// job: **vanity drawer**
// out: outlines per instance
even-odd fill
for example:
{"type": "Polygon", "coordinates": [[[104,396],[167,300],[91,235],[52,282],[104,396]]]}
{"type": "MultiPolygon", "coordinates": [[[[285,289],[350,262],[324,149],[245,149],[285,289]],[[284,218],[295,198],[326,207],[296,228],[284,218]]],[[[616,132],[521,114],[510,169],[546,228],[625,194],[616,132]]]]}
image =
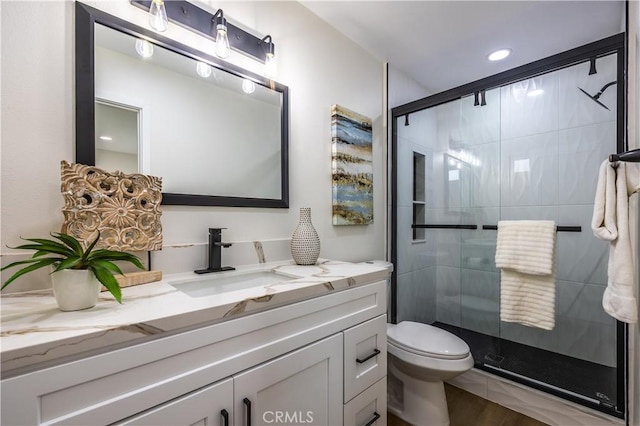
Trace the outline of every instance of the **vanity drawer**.
{"type": "Polygon", "coordinates": [[[387,407],[386,376],[354,398],[344,406],[344,417],[343,422],[344,426],[377,426],[386,425],[387,407]]]}
{"type": "Polygon", "coordinates": [[[344,402],[346,403],[382,378],[386,376],[387,364],[386,337],[386,314],[343,331],[344,339],[344,402]]]}
{"type": "Polygon", "coordinates": [[[169,426],[183,424],[195,425],[199,424],[206,425],[219,425],[230,424],[224,420],[226,415],[227,419],[233,412],[233,379],[230,378],[171,401],[120,422],[115,423],[111,426],[143,426],[147,425],[162,426],[169,426]]]}

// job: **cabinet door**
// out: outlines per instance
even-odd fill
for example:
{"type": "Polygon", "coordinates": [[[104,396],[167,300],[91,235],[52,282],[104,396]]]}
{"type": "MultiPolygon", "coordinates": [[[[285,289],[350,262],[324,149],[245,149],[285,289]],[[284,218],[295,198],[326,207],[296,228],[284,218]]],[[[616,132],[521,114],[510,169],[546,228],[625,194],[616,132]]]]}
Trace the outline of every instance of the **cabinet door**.
{"type": "Polygon", "coordinates": [[[386,425],[387,407],[386,376],[357,396],[344,406],[344,426],[374,426],[386,425]]]}
{"type": "Polygon", "coordinates": [[[188,394],[120,422],[115,425],[139,425],[168,426],[228,426],[233,424],[233,379],[230,378],[197,391],[188,394]]]}
{"type": "Polygon", "coordinates": [[[235,424],[248,426],[282,424],[299,424],[324,426],[342,424],[343,411],[342,396],[342,335],[338,334],[275,359],[234,377],[235,424]]]}

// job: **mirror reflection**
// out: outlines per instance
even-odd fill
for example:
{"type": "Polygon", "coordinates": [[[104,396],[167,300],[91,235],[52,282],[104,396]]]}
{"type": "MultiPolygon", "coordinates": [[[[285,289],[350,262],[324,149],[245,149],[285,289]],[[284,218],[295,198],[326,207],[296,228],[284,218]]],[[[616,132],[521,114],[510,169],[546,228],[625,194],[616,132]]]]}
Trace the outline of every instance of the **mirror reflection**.
{"type": "Polygon", "coordinates": [[[220,69],[100,24],[96,23],[94,52],[95,64],[95,162],[97,166],[122,171],[134,171],[162,177],[164,193],[283,200],[283,131],[283,93],[220,69]]]}
{"type": "Polygon", "coordinates": [[[96,122],[95,123],[96,133],[95,150],[96,148],[95,165],[105,170],[118,170],[128,174],[142,172],[143,167],[139,163],[140,150],[139,145],[139,126],[138,122],[139,110],[134,107],[114,103],[104,100],[96,100],[95,107],[96,122]]]}

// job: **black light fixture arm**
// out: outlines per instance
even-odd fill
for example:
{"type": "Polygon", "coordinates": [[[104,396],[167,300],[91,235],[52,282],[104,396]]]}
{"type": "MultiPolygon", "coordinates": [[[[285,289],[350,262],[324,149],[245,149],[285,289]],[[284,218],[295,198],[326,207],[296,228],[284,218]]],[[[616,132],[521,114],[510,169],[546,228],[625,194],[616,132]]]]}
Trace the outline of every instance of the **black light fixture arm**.
{"type": "Polygon", "coordinates": [[[227,21],[225,17],[222,9],[218,9],[212,18],[212,21],[215,26],[220,25],[227,25],[227,21]]]}
{"type": "MultiPolygon", "coordinates": [[[[269,44],[263,43],[262,39],[228,22],[224,16],[222,9],[219,9],[213,14],[187,1],[181,0],[164,1],[169,21],[198,33],[198,34],[214,41],[216,33],[215,26],[220,23],[226,25],[228,38],[231,49],[243,53],[264,64],[268,49],[276,50],[270,36],[264,38],[269,37],[269,44]],[[212,23],[214,27],[212,32],[212,23]]],[[[131,4],[148,12],[152,0],[130,0],[131,4]]]]}
{"type": "Polygon", "coordinates": [[[267,50],[264,55],[268,54],[275,55],[275,48],[271,35],[267,35],[259,41],[259,45],[265,44],[267,48],[267,50]]]}

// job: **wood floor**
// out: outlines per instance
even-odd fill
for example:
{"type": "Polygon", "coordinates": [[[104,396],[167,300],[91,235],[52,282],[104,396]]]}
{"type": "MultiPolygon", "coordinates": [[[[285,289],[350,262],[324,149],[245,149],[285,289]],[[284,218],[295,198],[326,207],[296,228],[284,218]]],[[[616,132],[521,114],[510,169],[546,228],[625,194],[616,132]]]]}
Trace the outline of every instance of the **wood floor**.
{"type": "MultiPolygon", "coordinates": [[[[455,387],[445,384],[445,390],[448,404],[450,419],[450,426],[545,426],[546,424],[492,402],[484,399],[455,387]]],[[[388,414],[388,426],[412,426],[389,413],[388,414]]],[[[427,425],[412,425],[415,426],[429,426],[427,425]]]]}

